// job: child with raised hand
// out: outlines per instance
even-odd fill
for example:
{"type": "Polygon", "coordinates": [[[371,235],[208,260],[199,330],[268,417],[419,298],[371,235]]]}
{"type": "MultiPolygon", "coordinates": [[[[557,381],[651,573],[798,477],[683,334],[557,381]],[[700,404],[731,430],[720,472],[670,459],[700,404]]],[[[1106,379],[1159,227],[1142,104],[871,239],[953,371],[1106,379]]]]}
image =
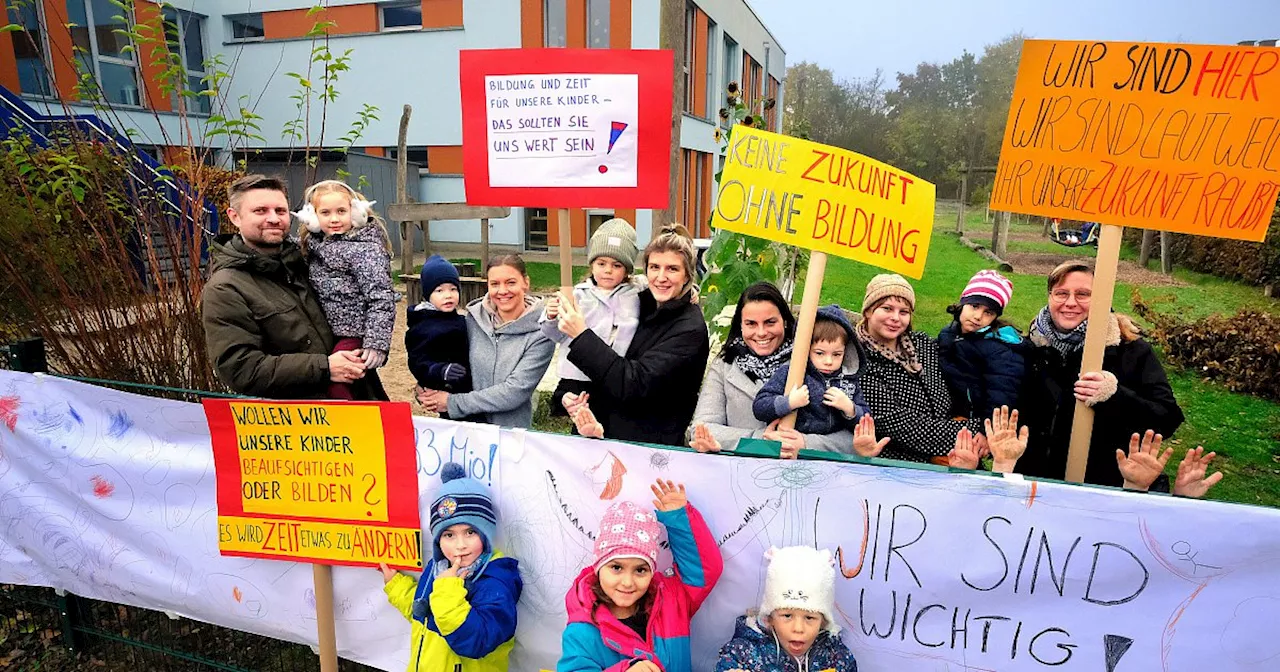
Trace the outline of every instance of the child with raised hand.
{"type": "MultiPolygon", "coordinates": [[[[309,263],[309,277],[336,340],[332,352],[359,350],[366,369],[376,369],[385,364],[395,321],[397,295],[392,288],[390,276],[391,245],[382,219],[371,209],[374,204],[345,183],[337,180],[324,180],[309,187],[304,194],[305,206],[295,214],[307,230],[301,236],[301,248],[309,263]]],[[[329,388],[330,398],[351,400],[353,396],[349,385],[334,382],[329,388]]]]}
{"type": "Polygon", "coordinates": [[[835,562],[830,550],[797,546],[771,549],[764,554],[769,561],[761,607],[738,618],[733,639],[721,648],[716,672],[797,672],[825,670],[857,672],[855,657],[839,638],[840,627],[835,621],[835,562]]]}
{"type": "Polygon", "coordinates": [[[420,286],[424,299],[419,305],[408,308],[405,341],[409,368],[419,387],[453,393],[463,393],[473,391],[469,371],[469,343],[465,315],[459,312],[461,283],[456,267],[439,255],[432,255],[424,264],[420,273],[420,286]]]}
{"type": "MultiPolygon", "coordinates": [[[[625,219],[613,218],[602,224],[589,240],[588,251],[589,276],[573,288],[573,299],[583,316],[587,328],[593,331],[618,354],[625,356],[638,327],[640,307],[639,293],[642,287],[631,279],[638,250],[635,230],[625,219]]],[[[585,401],[581,396],[590,389],[590,381],[584,372],[567,360],[567,349],[562,348],[558,369],[560,381],[552,396],[549,410],[556,415],[571,414],[585,401]]],[[[559,331],[557,320],[562,297],[556,295],[549,298],[540,321],[540,329],[546,337],[563,346],[569,337],[559,331]]]]}
{"type": "Polygon", "coordinates": [[[804,384],[789,392],[785,391],[788,367],[780,367],[758,392],[753,403],[754,416],[762,422],[772,422],[797,410],[795,430],[803,434],[829,434],[856,427],[858,423],[869,411],[858,382],[858,350],[854,342],[853,327],[838,304],[819,308],[814,323],[804,384]]]}
{"type": "Polygon", "coordinates": [[[562,656],[557,665],[557,672],[692,672],[690,622],[719,579],[723,568],[719,547],[699,512],[688,503],[684,485],[660,480],[651,486],[657,514],[629,501],[614,503],[603,516],[596,540],[594,564],[583,569],[566,596],[568,623],[562,638],[562,656]],[[657,565],[661,528],[665,526],[674,564],[674,577],[658,572],[657,565]]]}
{"type": "Polygon", "coordinates": [[[1017,408],[1018,396],[1025,368],[1023,338],[1016,328],[999,319],[1012,297],[1013,287],[1009,280],[996,271],[983,269],[971,277],[958,302],[946,309],[955,319],[940,331],[938,338],[941,368],[951,393],[952,415],[962,418],[988,418],[1001,407],[1017,408]]]}
{"type": "Polygon", "coordinates": [[[513,644],[517,621],[516,605],[523,589],[517,561],[492,548],[497,526],[496,510],[486,485],[465,476],[465,470],[458,463],[446,463],[441,469],[442,486],[431,507],[430,522],[433,556],[418,581],[381,565],[387,598],[411,623],[410,672],[506,672],[513,644]]]}

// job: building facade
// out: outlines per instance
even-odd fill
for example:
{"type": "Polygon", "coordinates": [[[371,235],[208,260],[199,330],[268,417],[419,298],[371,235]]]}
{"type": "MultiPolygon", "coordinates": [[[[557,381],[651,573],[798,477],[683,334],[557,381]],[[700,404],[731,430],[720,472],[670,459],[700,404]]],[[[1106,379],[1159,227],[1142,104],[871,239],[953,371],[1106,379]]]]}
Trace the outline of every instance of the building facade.
{"type": "MultiPolygon", "coordinates": [[[[232,159],[226,135],[208,135],[209,115],[240,119],[242,107],[252,112],[259,139],[233,141],[262,152],[248,154],[248,163],[276,161],[292,143],[283,130],[298,117],[298,75],[319,86],[319,69],[309,68],[314,46],[325,42],[335,57],[350,53],[325,114],[323,143],[318,142],[318,102],[312,100],[311,146],[336,147],[366,104],[378,107],[378,120],[368,124],[353,148],[375,156],[394,157],[402,105],[414,108],[407,133],[408,159],[420,165],[419,192],[426,202],[464,202],[457,52],[464,49],[561,47],[627,49],[658,49],[661,0],[327,0],[319,13],[308,0],[175,0],[163,8],[149,0],[137,0],[130,18],[109,0],[25,0],[10,4],[9,21],[24,30],[0,33],[0,83],[45,113],[89,113],[94,107],[81,102],[88,86],[108,108],[105,119],[150,154],[167,157],[177,145],[208,147],[210,156],[227,164],[232,159]],[[226,72],[217,97],[179,97],[163,86],[164,70],[153,63],[155,43],[134,44],[122,31],[145,32],[163,17],[169,25],[167,41],[181,47],[181,67],[191,90],[207,90],[210,71],[226,72]],[[313,29],[323,21],[322,35],[313,29]]],[[[771,97],[779,102],[766,117],[771,129],[780,129],[786,54],[746,0],[688,0],[685,9],[685,89],[680,144],[677,216],[696,236],[708,236],[718,149],[715,132],[718,110],[725,105],[725,85],[737,80],[749,102],[771,97]]],[[[558,248],[558,228],[545,208],[514,208],[509,219],[491,221],[491,243],[531,251],[558,248]]],[[[591,230],[610,217],[621,216],[635,224],[641,242],[653,235],[650,211],[571,210],[572,246],[583,248],[591,230]]],[[[434,242],[479,242],[478,221],[433,222],[431,236],[434,242]]]]}

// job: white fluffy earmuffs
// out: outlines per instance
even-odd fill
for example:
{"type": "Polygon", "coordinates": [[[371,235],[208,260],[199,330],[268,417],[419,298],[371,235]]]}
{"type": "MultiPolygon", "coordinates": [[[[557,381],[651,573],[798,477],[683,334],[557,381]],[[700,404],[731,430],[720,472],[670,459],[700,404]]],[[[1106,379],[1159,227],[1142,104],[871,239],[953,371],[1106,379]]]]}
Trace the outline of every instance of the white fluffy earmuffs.
{"type": "Polygon", "coordinates": [[[372,214],[372,207],[377,201],[368,201],[359,197],[354,190],[344,183],[337,181],[324,181],[312,186],[304,196],[306,203],[299,211],[291,213],[304,224],[308,231],[315,233],[323,233],[319,218],[311,202],[311,198],[316,188],[328,182],[334,182],[342,185],[350,196],[352,229],[361,228],[367,224],[372,214]]]}

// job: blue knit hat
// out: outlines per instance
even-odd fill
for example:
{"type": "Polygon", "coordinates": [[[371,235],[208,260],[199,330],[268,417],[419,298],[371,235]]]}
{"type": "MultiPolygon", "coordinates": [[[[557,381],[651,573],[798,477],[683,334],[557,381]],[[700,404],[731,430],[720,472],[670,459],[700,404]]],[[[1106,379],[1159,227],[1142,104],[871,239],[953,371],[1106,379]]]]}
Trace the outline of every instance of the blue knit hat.
{"type": "Polygon", "coordinates": [[[465,469],[456,462],[445,463],[441,470],[442,487],[432,505],[430,513],[430,529],[432,540],[434,561],[445,560],[439,546],[441,536],[446,529],[457,524],[469,524],[482,536],[484,553],[492,552],[492,542],[496,535],[497,515],[488,488],[482,483],[466,476],[465,469]]]}
{"type": "Polygon", "coordinates": [[[442,284],[450,283],[461,289],[461,285],[459,275],[455,267],[448,261],[439,255],[432,255],[423,265],[420,275],[420,286],[423,299],[428,301],[432,292],[442,284]]]}

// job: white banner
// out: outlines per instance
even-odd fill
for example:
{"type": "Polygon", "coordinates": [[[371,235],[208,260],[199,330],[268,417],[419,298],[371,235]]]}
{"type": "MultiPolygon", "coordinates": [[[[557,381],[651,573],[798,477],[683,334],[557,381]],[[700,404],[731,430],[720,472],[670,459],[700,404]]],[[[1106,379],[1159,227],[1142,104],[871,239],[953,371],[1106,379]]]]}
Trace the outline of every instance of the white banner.
{"type": "MultiPolygon", "coordinates": [[[[1280,512],[1270,509],[919,469],[819,462],[788,462],[704,455],[418,418],[421,503],[428,505],[442,461],[454,457],[494,486],[503,512],[499,545],[519,559],[525,584],[512,669],[518,672],[555,668],[564,616],[564,596],[574,575],[588,562],[598,519],[611,500],[651,501],[647,485],[658,477],[682,481],[720,543],[726,562],[724,577],[693,623],[695,669],[710,670],[738,615],[758,602],[764,576],[763,552],[771,545],[813,544],[839,551],[838,608],[844,640],[858,657],[860,670],[1262,671],[1280,668],[1280,640],[1272,632],[1280,616],[1280,512]]],[[[200,406],[135,396],[62,380],[0,372],[0,582],[55,586],[82,595],[173,612],[242,630],[315,644],[311,572],[296,563],[219,557],[217,553],[213,474],[207,429],[200,406]]],[[[390,671],[405,668],[409,626],[385,601],[377,571],[339,567],[334,570],[340,654],[390,671]]]]}

